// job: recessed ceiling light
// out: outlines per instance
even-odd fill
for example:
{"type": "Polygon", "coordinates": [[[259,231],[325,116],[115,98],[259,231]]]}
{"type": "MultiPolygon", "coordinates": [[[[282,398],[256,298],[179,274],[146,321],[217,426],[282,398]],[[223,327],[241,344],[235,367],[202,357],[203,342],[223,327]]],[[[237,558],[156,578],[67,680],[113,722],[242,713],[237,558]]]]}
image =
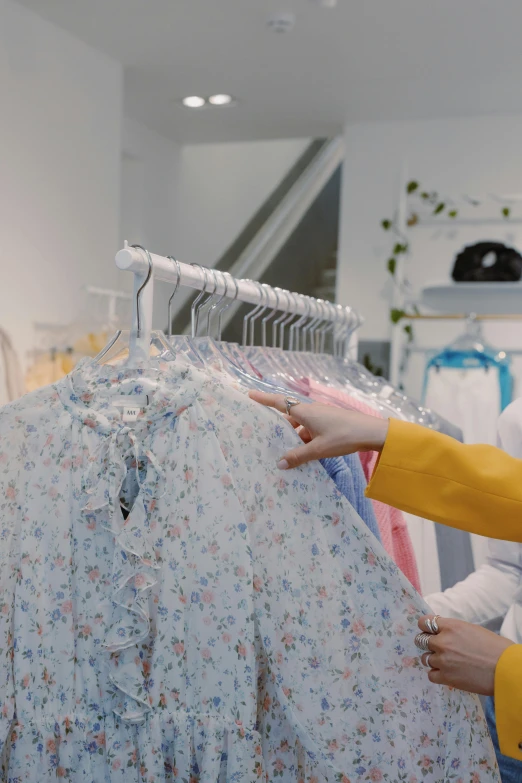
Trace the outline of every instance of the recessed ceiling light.
{"type": "Polygon", "coordinates": [[[205,98],[198,96],[189,96],[184,98],[183,98],[182,102],[185,107],[190,108],[202,108],[206,102],[205,98]]]}
{"type": "Polygon", "coordinates": [[[230,105],[233,101],[232,96],[227,94],[217,94],[209,97],[209,103],[215,106],[223,106],[230,105]]]}

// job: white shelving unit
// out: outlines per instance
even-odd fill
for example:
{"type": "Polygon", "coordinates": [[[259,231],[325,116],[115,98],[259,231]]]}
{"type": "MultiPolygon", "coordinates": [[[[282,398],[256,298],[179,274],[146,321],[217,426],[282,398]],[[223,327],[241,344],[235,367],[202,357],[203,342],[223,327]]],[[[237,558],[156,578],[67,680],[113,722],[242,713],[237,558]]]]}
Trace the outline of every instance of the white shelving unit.
{"type": "Polygon", "coordinates": [[[420,304],[440,313],[457,313],[468,314],[472,312],[478,314],[522,314],[522,283],[497,282],[487,283],[448,283],[442,282],[429,284],[422,289],[420,299],[420,304]]]}

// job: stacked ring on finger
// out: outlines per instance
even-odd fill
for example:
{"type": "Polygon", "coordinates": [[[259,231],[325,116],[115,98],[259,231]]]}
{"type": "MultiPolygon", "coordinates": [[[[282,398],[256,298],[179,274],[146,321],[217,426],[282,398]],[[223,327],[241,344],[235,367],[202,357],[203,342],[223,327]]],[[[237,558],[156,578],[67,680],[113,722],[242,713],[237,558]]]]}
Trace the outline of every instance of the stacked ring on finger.
{"type": "Polygon", "coordinates": [[[429,652],[426,656],[424,660],[424,666],[428,668],[431,668],[430,661],[431,656],[435,653],[432,652],[429,652]]]}
{"type": "Polygon", "coordinates": [[[433,635],[434,634],[428,633],[419,633],[415,638],[415,644],[418,649],[424,652],[430,651],[429,642],[433,635]]]}
{"type": "Polygon", "coordinates": [[[440,629],[438,624],[438,620],[441,619],[440,615],[437,615],[432,618],[430,622],[432,630],[432,633],[436,635],[440,633],[440,629]]]}

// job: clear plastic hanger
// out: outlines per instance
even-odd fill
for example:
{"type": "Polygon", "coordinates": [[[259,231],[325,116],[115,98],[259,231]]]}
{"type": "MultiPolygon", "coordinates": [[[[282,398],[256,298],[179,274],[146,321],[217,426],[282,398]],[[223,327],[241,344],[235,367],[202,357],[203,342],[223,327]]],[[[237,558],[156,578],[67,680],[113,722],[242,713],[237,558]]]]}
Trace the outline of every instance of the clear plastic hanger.
{"type": "Polygon", "coordinates": [[[493,356],[499,353],[499,350],[487,343],[483,335],[482,326],[475,313],[469,313],[466,318],[464,333],[459,336],[445,348],[446,351],[465,352],[474,352],[493,356]]]}
{"type": "Polygon", "coordinates": [[[181,277],[181,273],[180,264],[178,260],[172,256],[166,256],[176,266],[177,274],[177,278],[174,289],[168,301],[168,343],[175,351],[185,356],[195,367],[204,368],[204,362],[190,338],[186,335],[172,335],[172,302],[179,288],[181,277]]]}
{"type": "Polygon", "coordinates": [[[157,358],[165,356],[173,358],[170,346],[164,333],[159,330],[152,331],[149,324],[143,324],[142,303],[142,296],[145,289],[148,284],[152,285],[152,279],[153,266],[150,254],[145,248],[139,245],[131,246],[141,251],[148,263],[148,272],[143,282],[137,287],[133,304],[133,328],[129,330],[118,330],[105,347],[95,358],[94,362],[100,365],[117,365],[129,368],[141,369],[148,366],[151,358],[157,358]]]}

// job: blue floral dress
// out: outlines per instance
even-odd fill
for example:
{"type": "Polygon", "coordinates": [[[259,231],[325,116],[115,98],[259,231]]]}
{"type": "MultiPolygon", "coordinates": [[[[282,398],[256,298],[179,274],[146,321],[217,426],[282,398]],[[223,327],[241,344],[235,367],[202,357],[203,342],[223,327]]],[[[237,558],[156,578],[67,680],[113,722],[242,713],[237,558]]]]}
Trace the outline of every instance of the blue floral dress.
{"type": "Polygon", "coordinates": [[[144,371],[119,370],[85,361],[68,377],[53,386],[28,395],[0,410],[0,690],[3,779],[9,783],[63,781],[75,783],[254,783],[259,780],[286,783],[424,782],[499,783],[495,758],[479,702],[475,697],[429,684],[413,643],[417,619],[427,608],[317,462],[288,473],[277,471],[276,462],[298,437],[279,415],[255,404],[219,374],[197,370],[180,357],[173,362],[155,362],[144,371]],[[148,394],[148,403],[135,421],[123,421],[121,397],[148,394]]]}

